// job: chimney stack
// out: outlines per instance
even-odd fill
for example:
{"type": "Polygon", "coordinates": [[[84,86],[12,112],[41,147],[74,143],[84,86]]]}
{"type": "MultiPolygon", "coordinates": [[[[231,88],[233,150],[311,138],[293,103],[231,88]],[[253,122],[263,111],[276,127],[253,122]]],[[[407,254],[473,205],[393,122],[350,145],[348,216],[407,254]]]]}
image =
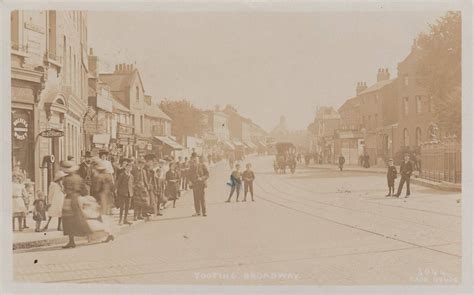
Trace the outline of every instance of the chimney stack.
{"type": "Polygon", "coordinates": [[[366,82],[358,82],[357,85],[356,90],[356,94],[359,95],[360,93],[366,89],[367,89],[367,85],[366,82]]]}
{"type": "Polygon", "coordinates": [[[384,80],[388,80],[390,79],[390,75],[388,69],[389,68],[380,68],[378,69],[377,78],[377,82],[384,81],[384,80]]]}
{"type": "Polygon", "coordinates": [[[94,55],[93,50],[93,48],[90,48],[89,53],[89,55],[93,56],[94,55]]]}

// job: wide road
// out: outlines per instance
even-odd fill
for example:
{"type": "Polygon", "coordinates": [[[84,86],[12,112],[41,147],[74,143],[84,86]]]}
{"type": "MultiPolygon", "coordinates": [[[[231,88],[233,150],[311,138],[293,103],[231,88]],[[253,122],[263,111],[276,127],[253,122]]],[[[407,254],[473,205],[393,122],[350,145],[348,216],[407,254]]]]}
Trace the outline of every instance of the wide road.
{"type": "Polygon", "coordinates": [[[179,199],[176,208],[165,209],[165,217],[134,227],[108,244],[79,244],[77,248],[64,250],[58,245],[14,253],[14,276],[17,281],[42,282],[186,284],[306,284],[459,284],[461,277],[461,217],[460,194],[441,192],[414,185],[411,198],[406,199],[386,198],[386,181],[383,175],[299,167],[294,175],[275,175],[271,156],[249,158],[256,172],[256,202],[224,203],[228,193],[227,181],[230,169],[222,163],[212,168],[207,193],[208,217],[190,217],[193,213],[192,195],[188,192],[179,199]]]}

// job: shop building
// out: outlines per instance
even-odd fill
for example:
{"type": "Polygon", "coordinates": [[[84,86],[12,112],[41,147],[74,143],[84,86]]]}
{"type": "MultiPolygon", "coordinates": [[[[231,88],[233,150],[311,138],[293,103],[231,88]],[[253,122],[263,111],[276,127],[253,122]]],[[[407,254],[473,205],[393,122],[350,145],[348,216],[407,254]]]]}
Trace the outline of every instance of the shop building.
{"type": "Polygon", "coordinates": [[[35,181],[37,189],[47,192],[47,187],[59,165],[60,161],[72,156],[79,162],[84,145],[83,134],[84,119],[87,114],[87,76],[88,72],[87,51],[87,13],[82,11],[12,11],[11,18],[12,116],[12,159],[26,174],[28,178],[35,181]]]}

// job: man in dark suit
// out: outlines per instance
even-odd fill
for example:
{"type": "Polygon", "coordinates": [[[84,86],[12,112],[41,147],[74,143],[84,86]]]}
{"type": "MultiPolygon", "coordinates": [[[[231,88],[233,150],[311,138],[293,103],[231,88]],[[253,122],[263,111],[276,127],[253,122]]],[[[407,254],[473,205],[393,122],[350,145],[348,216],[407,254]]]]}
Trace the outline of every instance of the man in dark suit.
{"type": "Polygon", "coordinates": [[[134,178],[131,172],[132,168],[131,160],[123,160],[124,171],[119,174],[117,181],[117,194],[120,208],[119,223],[120,225],[122,222],[122,216],[123,218],[123,224],[132,224],[128,220],[128,212],[130,204],[131,199],[133,195],[134,178]]]}
{"type": "Polygon", "coordinates": [[[400,167],[400,173],[401,177],[397,193],[395,196],[400,197],[403,186],[406,181],[406,194],[405,199],[406,197],[407,199],[410,194],[410,178],[412,174],[413,170],[413,165],[411,161],[410,162],[410,158],[409,154],[405,154],[404,159],[400,167]]]}
{"type": "Polygon", "coordinates": [[[207,167],[206,167],[202,158],[199,161],[198,156],[194,155],[191,159],[191,164],[189,172],[189,180],[191,183],[193,192],[195,209],[196,213],[192,216],[200,216],[202,211],[202,216],[207,216],[206,211],[205,198],[205,194],[206,182],[209,177],[209,173],[207,167]]]}
{"type": "Polygon", "coordinates": [[[81,163],[79,169],[77,173],[83,180],[86,185],[88,193],[90,193],[90,189],[91,189],[93,175],[92,170],[93,170],[92,163],[92,155],[90,151],[86,151],[85,153],[84,162],[81,163]]]}

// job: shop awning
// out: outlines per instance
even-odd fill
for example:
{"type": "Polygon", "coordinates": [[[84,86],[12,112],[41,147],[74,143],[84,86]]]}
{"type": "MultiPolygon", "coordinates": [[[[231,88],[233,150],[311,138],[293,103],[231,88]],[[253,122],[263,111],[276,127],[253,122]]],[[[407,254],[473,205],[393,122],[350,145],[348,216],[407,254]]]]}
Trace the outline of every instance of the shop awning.
{"type": "Polygon", "coordinates": [[[162,136],[155,136],[154,138],[163,144],[165,144],[172,148],[172,149],[177,150],[181,150],[185,149],[184,147],[172,139],[168,137],[162,136]]]}
{"type": "Polygon", "coordinates": [[[256,147],[257,146],[250,141],[244,141],[244,143],[247,147],[251,149],[255,149],[256,147]]]}
{"type": "Polygon", "coordinates": [[[225,147],[231,150],[234,150],[235,149],[234,145],[230,142],[228,141],[224,141],[224,143],[225,147]]]}
{"type": "Polygon", "coordinates": [[[99,144],[108,145],[110,141],[110,134],[94,134],[92,140],[94,144],[99,144]]]}
{"type": "Polygon", "coordinates": [[[237,140],[234,140],[233,143],[234,146],[237,147],[244,147],[244,144],[241,142],[237,140]]]}
{"type": "Polygon", "coordinates": [[[261,141],[258,141],[258,143],[261,147],[266,148],[266,144],[261,141]]]}

